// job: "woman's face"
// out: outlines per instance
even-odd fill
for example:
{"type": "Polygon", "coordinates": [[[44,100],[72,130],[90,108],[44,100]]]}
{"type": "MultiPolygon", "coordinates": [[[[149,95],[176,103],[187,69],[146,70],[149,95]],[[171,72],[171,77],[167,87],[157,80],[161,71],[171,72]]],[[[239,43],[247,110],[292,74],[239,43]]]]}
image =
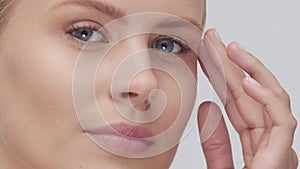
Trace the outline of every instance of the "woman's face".
{"type": "MultiPolygon", "coordinates": [[[[184,126],[191,112],[195,97],[195,87],[189,91],[181,89],[177,79],[163,70],[149,68],[153,62],[151,58],[156,54],[164,56],[173,55],[178,57],[182,62],[165,59],[163,63],[169,64],[168,69],[174,68],[179,63],[183,63],[190,69],[192,76],[196,77],[197,56],[186,46],[168,36],[151,33],[145,33],[121,39],[102,59],[98,66],[94,81],[94,94],[97,105],[106,124],[111,124],[116,131],[131,138],[116,135],[112,133],[96,120],[99,114],[91,113],[86,102],[84,111],[80,113],[74,108],[74,74],[78,58],[85,56],[86,51],[82,52],[86,42],[94,42],[103,46],[109,43],[109,36],[97,30],[114,20],[125,15],[147,12],[155,12],[166,13],[190,19],[195,23],[202,24],[204,3],[200,0],[152,0],[144,1],[102,0],[23,0],[18,2],[14,10],[10,21],[0,39],[0,131],[0,166],[8,168],[34,168],[53,169],[88,168],[86,169],[107,168],[115,169],[122,168],[168,168],[176,152],[177,144],[148,158],[127,158],[117,153],[110,153],[114,150],[131,154],[142,154],[153,147],[166,146],[153,140],[146,144],[143,138],[158,135],[169,129],[178,117],[182,104],[182,94],[187,93],[192,98],[183,100],[190,103],[184,110],[185,116],[181,120],[184,126]],[[162,113],[155,119],[146,123],[139,123],[135,120],[129,119],[120,112],[131,106],[136,113],[146,114],[156,105],[151,103],[156,97],[153,91],[163,91],[166,103],[162,113]],[[134,70],[141,65],[144,69],[137,72],[127,84],[125,76],[127,71],[121,71],[119,78],[115,79],[117,71],[126,61],[130,61],[127,69],[134,70]],[[148,47],[155,52],[144,52],[148,47]],[[102,143],[107,149],[101,147],[102,143]]],[[[144,20],[132,23],[135,19],[124,19],[118,21],[117,26],[108,26],[107,29],[112,28],[114,37],[121,32],[129,32],[148,23],[140,23],[144,20]]],[[[179,25],[175,23],[167,28],[174,31],[179,25]]],[[[181,134],[183,129],[175,127],[177,134],[181,134]]],[[[162,34],[168,33],[167,29],[163,29],[162,34]]],[[[157,26],[155,22],[147,28],[157,26]]],[[[85,80],[85,75],[79,79],[85,80]]]]}

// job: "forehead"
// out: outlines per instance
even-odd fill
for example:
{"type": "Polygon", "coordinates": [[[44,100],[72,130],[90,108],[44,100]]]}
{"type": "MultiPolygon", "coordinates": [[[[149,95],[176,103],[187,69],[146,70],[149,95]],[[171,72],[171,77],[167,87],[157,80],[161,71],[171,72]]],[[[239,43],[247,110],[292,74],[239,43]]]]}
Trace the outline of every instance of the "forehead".
{"type": "Polygon", "coordinates": [[[202,25],[203,19],[205,16],[205,0],[23,0],[19,3],[25,3],[33,8],[38,8],[43,11],[52,9],[53,7],[70,5],[87,6],[87,4],[99,4],[103,6],[99,8],[106,8],[106,10],[111,10],[118,9],[118,14],[128,15],[136,13],[145,12],[162,12],[167,13],[181,17],[190,18],[202,25]]]}
{"type": "Polygon", "coordinates": [[[191,17],[199,21],[202,19],[203,15],[203,11],[205,6],[204,4],[204,0],[142,0],[144,1],[138,0],[100,0],[104,3],[109,3],[121,9],[125,10],[125,12],[130,14],[140,12],[162,12],[169,13],[174,15],[181,16],[191,17]]]}

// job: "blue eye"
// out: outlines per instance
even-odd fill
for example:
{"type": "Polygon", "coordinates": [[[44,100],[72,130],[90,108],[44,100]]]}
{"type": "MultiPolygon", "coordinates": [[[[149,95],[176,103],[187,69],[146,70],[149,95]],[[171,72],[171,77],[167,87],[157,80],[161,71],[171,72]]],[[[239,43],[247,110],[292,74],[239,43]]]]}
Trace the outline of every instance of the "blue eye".
{"type": "Polygon", "coordinates": [[[175,40],[171,38],[165,38],[161,39],[154,41],[153,45],[152,43],[152,48],[154,48],[166,53],[178,53],[182,52],[183,49],[182,48],[183,44],[177,40],[175,40]]]}
{"type": "Polygon", "coordinates": [[[104,35],[97,31],[91,29],[83,28],[79,28],[81,29],[77,29],[73,31],[72,30],[72,35],[76,38],[81,41],[88,42],[97,42],[102,41],[100,42],[108,43],[108,41],[105,37],[104,35]]]}

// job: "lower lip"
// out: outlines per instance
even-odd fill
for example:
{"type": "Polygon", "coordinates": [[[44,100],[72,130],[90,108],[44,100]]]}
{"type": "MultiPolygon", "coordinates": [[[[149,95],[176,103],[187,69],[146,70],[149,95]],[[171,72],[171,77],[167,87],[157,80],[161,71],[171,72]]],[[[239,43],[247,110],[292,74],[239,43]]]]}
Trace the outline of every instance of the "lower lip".
{"type": "Polygon", "coordinates": [[[112,128],[108,126],[103,127],[93,131],[86,131],[86,132],[94,142],[103,148],[109,151],[116,152],[114,153],[129,154],[134,154],[146,152],[154,143],[153,139],[150,137],[153,137],[152,133],[148,130],[142,127],[135,126],[131,126],[126,124],[120,124],[122,123],[118,124],[112,124],[112,128]],[[129,131],[132,135],[130,135],[128,136],[124,134],[128,132],[129,131]],[[111,129],[114,128],[118,131],[117,132],[113,129],[111,129]],[[138,133],[144,133],[141,135],[139,134],[138,133]],[[124,130],[127,131],[127,132],[124,132],[124,130]],[[136,133],[138,134],[134,134],[131,133],[136,133]]]}
{"type": "Polygon", "coordinates": [[[140,153],[144,152],[150,148],[153,143],[154,142],[144,140],[144,139],[133,138],[129,138],[125,136],[110,134],[103,134],[97,135],[93,134],[89,134],[89,135],[98,145],[99,143],[101,147],[105,148],[114,152],[127,153],[140,153]]]}

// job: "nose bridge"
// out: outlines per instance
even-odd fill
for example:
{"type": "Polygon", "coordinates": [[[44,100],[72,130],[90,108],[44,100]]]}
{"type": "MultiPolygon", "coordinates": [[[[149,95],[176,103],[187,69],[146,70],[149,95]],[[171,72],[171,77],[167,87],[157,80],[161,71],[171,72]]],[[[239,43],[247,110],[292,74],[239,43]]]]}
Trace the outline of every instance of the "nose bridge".
{"type": "MultiPolygon", "coordinates": [[[[116,84],[111,85],[117,86],[115,91],[112,91],[115,99],[119,102],[125,103],[127,99],[130,99],[132,105],[137,109],[141,111],[145,111],[149,105],[149,96],[153,90],[158,89],[158,82],[156,77],[151,68],[151,61],[149,53],[147,49],[148,47],[148,38],[145,36],[136,36],[125,40],[121,42],[119,50],[121,50],[124,52],[117,52],[120,56],[125,59],[126,64],[125,65],[125,69],[123,68],[121,73],[123,74],[122,76],[126,77],[126,73],[127,74],[131,75],[130,79],[122,80],[116,80],[119,82],[116,84]]],[[[120,64],[124,63],[124,61],[120,64]]],[[[123,77],[119,78],[122,79],[123,77]]]]}
{"type": "Polygon", "coordinates": [[[138,99],[134,102],[142,102],[148,100],[148,98],[152,91],[158,88],[158,82],[156,77],[151,69],[146,69],[148,70],[144,70],[136,75],[132,80],[129,86],[129,92],[136,96],[135,98],[131,98],[134,100],[135,99],[138,99]]]}
{"type": "Polygon", "coordinates": [[[129,57],[130,61],[130,66],[133,67],[141,68],[150,67],[151,65],[150,57],[148,51],[148,40],[147,36],[140,35],[128,39],[123,42],[127,55],[122,56],[125,57],[129,57]]]}

